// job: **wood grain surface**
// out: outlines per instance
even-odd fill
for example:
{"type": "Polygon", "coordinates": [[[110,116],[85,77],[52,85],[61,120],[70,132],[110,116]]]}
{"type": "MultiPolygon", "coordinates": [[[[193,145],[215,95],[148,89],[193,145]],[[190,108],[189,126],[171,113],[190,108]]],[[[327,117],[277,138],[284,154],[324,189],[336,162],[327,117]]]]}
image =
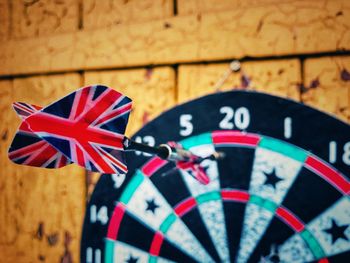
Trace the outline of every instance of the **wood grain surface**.
{"type": "Polygon", "coordinates": [[[335,115],[344,121],[350,121],[350,57],[323,57],[325,58],[308,59],[305,61],[304,70],[304,74],[305,78],[303,87],[302,98],[303,102],[333,115],[335,115]]]}
{"type": "Polygon", "coordinates": [[[21,39],[31,37],[51,35],[77,31],[79,24],[79,0],[61,0],[57,1],[43,0],[30,1],[14,0],[15,1],[10,1],[12,10],[11,25],[11,38],[16,39],[21,39]]]}
{"type": "Polygon", "coordinates": [[[241,64],[241,71],[236,73],[232,72],[224,83],[219,87],[217,87],[218,82],[229,69],[229,63],[198,65],[184,65],[179,67],[178,80],[178,101],[181,102],[214,92],[236,89],[255,90],[293,99],[298,101],[300,96],[299,88],[301,81],[301,69],[299,60],[294,59],[290,60],[277,60],[253,62],[246,62],[241,64]]]}
{"type": "Polygon", "coordinates": [[[128,0],[130,1],[120,0],[103,1],[97,0],[84,0],[83,7],[83,29],[93,29],[107,27],[112,27],[116,25],[147,21],[167,18],[173,16],[173,10],[174,0],[144,0],[140,1],[136,0],[128,0]]]}
{"type": "Polygon", "coordinates": [[[9,40],[10,30],[10,5],[8,0],[0,0],[0,41],[4,41],[9,40]]]}
{"type": "Polygon", "coordinates": [[[0,81],[1,103],[0,113],[1,117],[0,130],[1,171],[0,182],[0,212],[1,216],[0,229],[0,253],[2,257],[1,262],[78,262],[81,230],[82,222],[85,209],[85,171],[75,165],[55,170],[49,170],[17,165],[12,163],[7,156],[7,150],[17,128],[20,122],[19,118],[12,109],[11,104],[15,101],[23,101],[38,105],[45,105],[75,89],[80,86],[80,76],[76,74],[58,75],[58,76],[22,78],[11,81],[0,81]]]}
{"type": "Polygon", "coordinates": [[[299,1],[294,1],[288,4],[282,3],[264,6],[255,6],[199,15],[180,16],[148,22],[123,25],[117,25],[112,28],[107,28],[29,39],[21,41],[12,41],[0,43],[0,58],[3,65],[0,69],[0,74],[4,75],[103,68],[134,66],[216,60],[231,58],[275,56],[294,54],[310,54],[324,52],[334,52],[350,49],[350,5],[348,0],[323,1],[323,6],[316,5],[314,0],[304,0],[301,5],[299,1]]]}

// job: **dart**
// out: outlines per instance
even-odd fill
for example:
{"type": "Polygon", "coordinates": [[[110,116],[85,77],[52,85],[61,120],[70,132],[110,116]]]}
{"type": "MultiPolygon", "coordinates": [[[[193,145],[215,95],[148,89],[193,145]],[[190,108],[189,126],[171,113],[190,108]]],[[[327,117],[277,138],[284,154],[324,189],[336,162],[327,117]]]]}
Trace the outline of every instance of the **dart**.
{"type": "Polygon", "coordinates": [[[43,108],[37,106],[19,102],[14,103],[13,106],[18,115],[22,118],[22,122],[9,149],[9,158],[15,163],[25,165],[48,168],[59,168],[74,162],[90,171],[111,174],[118,174],[128,172],[124,157],[124,151],[139,151],[159,156],[163,159],[174,162],[179,169],[192,171],[193,177],[203,184],[208,184],[210,180],[201,166],[201,162],[207,159],[215,160],[223,158],[223,154],[215,153],[203,158],[195,155],[184,149],[178,144],[162,144],[157,147],[153,147],[133,141],[124,135],[132,105],[131,99],[114,90],[102,85],[96,85],[82,88],[43,108]]]}

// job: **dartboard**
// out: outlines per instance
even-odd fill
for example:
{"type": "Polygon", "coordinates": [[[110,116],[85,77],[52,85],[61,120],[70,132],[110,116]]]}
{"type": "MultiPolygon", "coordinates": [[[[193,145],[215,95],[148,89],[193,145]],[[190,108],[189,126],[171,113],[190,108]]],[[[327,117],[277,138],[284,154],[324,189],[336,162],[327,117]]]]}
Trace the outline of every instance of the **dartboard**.
{"type": "Polygon", "coordinates": [[[265,94],[245,91],[230,91],[205,96],[173,108],[146,125],[133,136],[134,140],[152,145],[175,141],[199,156],[207,156],[215,151],[224,153],[225,158],[218,160],[205,160],[202,164],[210,179],[209,185],[202,185],[191,176],[191,171],[178,170],[173,163],[139,152],[128,152],[126,157],[129,171],[126,175],[101,175],[86,211],[81,244],[81,261],[89,263],[112,262],[326,262],[350,262],[350,168],[350,128],[347,124],[324,113],[290,100],[265,94]]]}

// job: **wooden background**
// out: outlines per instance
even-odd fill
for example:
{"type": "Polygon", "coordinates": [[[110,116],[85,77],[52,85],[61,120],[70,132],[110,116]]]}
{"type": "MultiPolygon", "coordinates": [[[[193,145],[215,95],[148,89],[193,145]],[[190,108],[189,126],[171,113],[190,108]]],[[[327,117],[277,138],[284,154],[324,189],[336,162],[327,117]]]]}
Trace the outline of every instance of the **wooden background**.
{"type": "Polygon", "coordinates": [[[163,111],[177,104],[214,91],[215,84],[234,58],[242,61],[242,71],[231,75],[220,90],[227,90],[240,88],[262,91],[303,102],[335,115],[346,122],[350,122],[350,0],[142,0],[0,0],[0,179],[0,250],[1,262],[56,262],[67,263],[79,261],[79,244],[86,201],[99,175],[89,174],[75,166],[57,170],[46,170],[14,165],[8,161],[7,150],[20,121],[11,108],[11,102],[22,101],[43,106],[64,95],[84,85],[99,83],[110,85],[132,98],[135,105],[127,132],[128,136],[163,111]]]}

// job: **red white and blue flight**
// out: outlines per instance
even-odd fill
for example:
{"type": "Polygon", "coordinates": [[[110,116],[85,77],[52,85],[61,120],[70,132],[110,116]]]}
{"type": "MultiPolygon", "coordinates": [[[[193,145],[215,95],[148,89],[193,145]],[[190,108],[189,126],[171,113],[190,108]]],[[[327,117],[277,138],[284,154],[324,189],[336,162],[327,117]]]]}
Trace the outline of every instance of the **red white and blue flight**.
{"type": "Polygon", "coordinates": [[[161,158],[176,162],[178,169],[191,169],[193,177],[203,184],[209,184],[209,178],[199,164],[205,159],[212,159],[221,158],[220,154],[215,153],[205,158],[199,157],[178,147],[173,147],[167,144],[163,144],[157,147],[152,147],[132,141],[124,135],[132,106],[132,100],[115,90],[103,85],[95,85],[81,88],[44,108],[20,102],[13,103],[14,109],[21,118],[22,122],[9,149],[9,159],[18,164],[47,168],[59,168],[74,162],[90,171],[111,174],[127,174],[127,166],[125,162],[123,152],[137,150],[157,155],[161,158]]]}

